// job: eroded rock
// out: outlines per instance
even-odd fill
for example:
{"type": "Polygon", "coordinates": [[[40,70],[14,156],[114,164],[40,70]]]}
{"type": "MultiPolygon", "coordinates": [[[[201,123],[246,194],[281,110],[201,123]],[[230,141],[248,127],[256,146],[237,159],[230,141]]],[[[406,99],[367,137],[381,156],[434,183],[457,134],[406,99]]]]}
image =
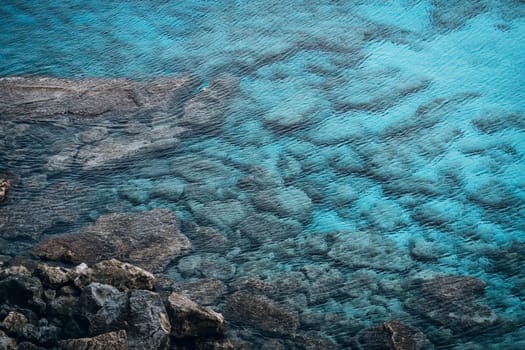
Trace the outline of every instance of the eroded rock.
{"type": "Polygon", "coordinates": [[[177,227],[176,217],[173,212],[163,209],[156,209],[148,212],[125,214],[118,213],[101,216],[95,224],[84,228],[73,234],[69,234],[47,238],[35,246],[32,251],[35,255],[45,259],[78,263],[85,262],[89,264],[93,264],[99,261],[113,258],[132,263],[138,266],[154,272],[160,272],[174,259],[189,252],[191,245],[187,237],[180,233],[177,227]]]}
{"type": "Polygon", "coordinates": [[[104,350],[108,349],[115,350],[127,350],[128,348],[127,335],[125,330],[119,330],[121,331],[110,332],[98,335],[98,336],[87,338],[69,339],[61,341],[60,344],[61,349],[66,350],[104,350]]]}

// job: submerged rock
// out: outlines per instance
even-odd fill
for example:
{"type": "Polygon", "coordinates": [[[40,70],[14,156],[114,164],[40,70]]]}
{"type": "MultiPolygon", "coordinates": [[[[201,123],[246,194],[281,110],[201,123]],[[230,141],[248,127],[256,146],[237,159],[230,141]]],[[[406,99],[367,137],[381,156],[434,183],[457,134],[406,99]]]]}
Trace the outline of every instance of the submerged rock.
{"type": "Polygon", "coordinates": [[[283,306],[264,296],[246,293],[241,291],[230,295],[226,300],[225,308],[224,312],[227,320],[238,322],[252,326],[263,332],[274,335],[283,335],[292,336],[297,332],[299,325],[299,317],[297,312],[289,310],[283,306]]]}
{"type": "Polygon", "coordinates": [[[45,259],[77,263],[85,262],[89,264],[93,264],[99,261],[114,258],[129,262],[151,271],[160,272],[174,259],[189,252],[191,248],[189,240],[179,231],[174,213],[164,209],[156,209],[148,212],[125,214],[115,213],[101,216],[95,224],[84,228],[73,234],[49,237],[38,244],[33,248],[32,253],[45,259]]]}
{"type": "Polygon", "coordinates": [[[487,306],[477,302],[477,299],[483,296],[486,286],[484,282],[476,278],[464,276],[444,276],[415,282],[418,292],[417,297],[408,299],[405,303],[406,307],[425,316],[437,324],[450,329],[454,332],[460,333],[480,331],[494,325],[498,318],[496,314],[487,306]]]}
{"type": "Polygon", "coordinates": [[[309,223],[312,218],[313,203],[306,193],[295,187],[290,186],[290,187],[279,188],[261,191],[257,193],[254,199],[254,203],[258,209],[274,213],[281,217],[295,219],[305,224],[309,223]]]}
{"type": "Polygon", "coordinates": [[[175,103],[183,101],[196,87],[199,83],[198,79],[193,76],[183,76],[179,77],[158,79],[147,82],[136,82],[126,79],[83,79],[79,80],[44,77],[16,77],[0,78],[0,113],[5,117],[21,116],[25,118],[50,116],[64,114],[92,117],[106,113],[120,114],[134,112],[142,108],[152,109],[166,109],[175,103]]]}
{"type": "Polygon", "coordinates": [[[408,326],[399,321],[391,321],[375,327],[366,329],[359,332],[355,339],[357,349],[376,350],[430,350],[435,348],[423,332],[408,326]]]}

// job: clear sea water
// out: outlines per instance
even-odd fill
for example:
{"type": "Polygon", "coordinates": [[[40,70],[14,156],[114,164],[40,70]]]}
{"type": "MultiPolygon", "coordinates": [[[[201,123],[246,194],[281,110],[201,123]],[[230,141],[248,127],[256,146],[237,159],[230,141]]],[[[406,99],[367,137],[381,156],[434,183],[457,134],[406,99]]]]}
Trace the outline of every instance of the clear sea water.
{"type": "MultiPolygon", "coordinates": [[[[183,229],[197,224],[217,228],[229,240],[228,250],[220,253],[198,249],[169,268],[168,274],[179,282],[214,277],[228,284],[247,276],[285,286],[272,298],[300,313],[300,331],[329,339],[342,349],[350,346],[347,339],[366,327],[396,319],[423,330],[438,349],[525,349],[525,2],[518,0],[487,0],[253,1],[100,1],[2,1],[0,5],[0,76],[41,75],[70,78],[89,77],[127,77],[136,79],[192,73],[202,78],[203,86],[223,72],[240,78],[240,90],[230,105],[225,122],[212,133],[203,132],[182,140],[178,147],[105,172],[85,172],[77,167],[54,172],[46,165],[49,158],[67,148],[79,148],[78,134],[87,124],[68,122],[61,118],[28,122],[0,120],[0,172],[16,173],[17,182],[0,212],[11,224],[0,228],[0,254],[22,254],[36,242],[28,238],[27,229],[46,235],[69,232],[94,222],[100,215],[117,211],[142,211],[160,207],[176,210],[183,229]],[[427,319],[410,307],[410,280],[436,274],[476,276],[487,284],[486,295],[477,302],[488,306],[499,316],[495,325],[473,332],[454,332],[427,319]],[[238,185],[247,179],[265,185],[266,191],[238,185]]],[[[238,335],[257,344],[258,332],[239,326],[238,335]]],[[[105,121],[106,128],[122,128],[105,121]]],[[[264,342],[277,335],[264,335],[264,342]]]]}

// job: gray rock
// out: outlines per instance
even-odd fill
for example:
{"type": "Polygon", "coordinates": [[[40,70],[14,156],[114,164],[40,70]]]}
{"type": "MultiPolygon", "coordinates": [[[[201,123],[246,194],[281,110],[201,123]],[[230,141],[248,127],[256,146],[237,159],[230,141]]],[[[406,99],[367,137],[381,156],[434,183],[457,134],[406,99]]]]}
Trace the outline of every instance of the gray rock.
{"type": "Polygon", "coordinates": [[[126,263],[121,262],[115,259],[112,259],[99,262],[92,267],[92,273],[91,277],[93,281],[109,284],[121,290],[134,289],[152,290],[154,288],[155,278],[153,274],[139,267],[126,263]]]}
{"type": "Polygon", "coordinates": [[[9,337],[2,331],[0,329],[0,349],[9,350],[15,350],[17,345],[16,343],[16,339],[9,337]]]}
{"type": "Polygon", "coordinates": [[[128,262],[153,272],[160,272],[173,260],[190,251],[191,245],[187,237],[180,233],[177,226],[176,218],[173,212],[163,209],[157,209],[146,212],[126,214],[109,214],[100,217],[95,224],[84,228],[73,234],[68,234],[60,236],[55,236],[45,239],[35,246],[32,251],[37,256],[51,260],[57,260],[78,263],[85,262],[89,264],[93,264],[99,261],[114,258],[128,262]]]}
{"type": "Polygon", "coordinates": [[[399,321],[391,321],[372,328],[370,328],[360,331],[355,338],[357,345],[357,349],[378,350],[430,350],[435,348],[423,332],[408,326],[399,321]]]}
{"type": "Polygon", "coordinates": [[[239,85],[239,79],[233,76],[225,74],[215,78],[210,84],[209,87],[204,89],[186,103],[184,107],[184,112],[180,122],[184,125],[190,126],[195,129],[212,128],[223,123],[228,106],[229,101],[233,95],[238,89],[239,85]]]}
{"type": "Polygon", "coordinates": [[[23,308],[28,308],[41,315],[46,309],[46,303],[42,300],[43,292],[43,288],[41,282],[37,278],[21,275],[12,275],[0,281],[0,300],[1,304],[8,303],[13,306],[17,306],[23,308]]]}
{"type": "Polygon", "coordinates": [[[238,225],[239,230],[244,237],[249,238],[252,243],[257,244],[273,241],[283,240],[287,238],[292,238],[298,235],[302,230],[302,225],[297,221],[289,219],[282,219],[270,214],[257,214],[249,216],[238,225]]]}
{"type": "Polygon", "coordinates": [[[190,238],[192,243],[196,247],[196,251],[221,253],[226,251],[229,245],[229,241],[222,233],[215,229],[210,227],[196,227],[190,238]]]}
{"type": "Polygon", "coordinates": [[[254,327],[261,331],[273,335],[284,335],[293,336],[297,331],[299,324],[299,317],[297,312],[291,311],[268,298],[264,296],[250,294],[243,292],[237,292],[227,297],[224,309],[224,314],[227,320],[249,325],[254,327]]]}
{"type": "Polygon", "coordinates": [[[9,77],[0,79],[0,114],[8,117],[17,116],[22,116],[26,118],[51,116],[63,114],[69,114],[92,117],[106,113],[119,114],[135,112],[141,109],[167,109],[173,104],[185,99],[198,84],[198,80],[192,76],[186,76],[177,78],[162,78],[143,83],[139,83],[124,79],[89,79],[77,80],[42,77],[9,77]]]}
{"type": "Polygon", "coordinates": [[[222,297],[226,291],[226,287],[224,283],[217,279],[203,279],[182,284],[178,284],[175,288],[178,293],[184,295],[193,300],[201,305],[215,305],[222,297]]]}
{"type": "Polygon", "coordinates": [[[146,349],[156,349],[160,350],[169,349],[170,343],[170,338],[169,338],[171,327],[169,319],[164,305],[159,295],[149,291],[136,290],[129,293],[129,318],[128,339],[129,349],[135,349],[139,350],[146,349]]]}
{"type": "Polygon", "coordinates": [[[105,350],[109,349],[114,350],[128,350],[128,346],[127,337],[126,331],[122,330],[119,331],[111,332],[98,335],[94,337],[88,338],[84,338],[70,339],[64,340],[59,343],[61,349],[66,350],[105,350]]]}
{"type": "Polygon", "coordinates": [[[256,195],[254,199],[255,206],[260,210],[267,211],[274,213],[281,217],[295,219],[305,224],[311,221],[313,208],[311,199],[306,194],[306,193],[295,187],[289,186],[291,187],[276,188],[276,189],[260,191],[256,195]]]}
{"type": "Polygon", "coordinates": [[[167,307],[172,326],[171,334],[177,338],[194,337],[217,337],[223,335],[223,327],[224,319],[222,315],[210,309],[202,307],[185,296],[173,292],[168,298],[167,303],[167,307]]]}
{"type": "Polygon", "coordinates": [[[246,217],[247,213],[246,207],[242,202],[235,200],[227,200],[225,201],[217,201],[201,204],[196,204],[191,206],[191,209],[196,219],[204,224],[211,225],[218,228],[227,229],[231,229],[246,217]]]}
{"type": "Polygon", "coordinates": [[[127,327],[128,294],[123,292],[119,292],[115,287],[98,283],[91,283],[83,289],[81,299],[81,311],[84,316],[89,322],[89,330],[91,334],[96,334],[113,330],[123,329],[127,327]]]}
{"type": "Polygon", "coordinates": [[[107,137],[109,133],[107,128],[105,127],[95,126],[79,134],[78,137],[79,141],[85,144],[91,144],[95,142],[99,141],[107,137]]]}
{"type": "Polygon", "coordinates": [[[409,298],[405,303],[406,307],[414,311],[424,315],[438,325],[450,329],[455,333],[479,332],[492,326],[498,321],[498,316],[488,306],[478,303],[477,299],[483,296],[486,286],[484,282],[476,278],[464,276],[443,276],[421,281],[417,280],[413,282],[417,288],[418,295],[413,298],[409,298]]]}

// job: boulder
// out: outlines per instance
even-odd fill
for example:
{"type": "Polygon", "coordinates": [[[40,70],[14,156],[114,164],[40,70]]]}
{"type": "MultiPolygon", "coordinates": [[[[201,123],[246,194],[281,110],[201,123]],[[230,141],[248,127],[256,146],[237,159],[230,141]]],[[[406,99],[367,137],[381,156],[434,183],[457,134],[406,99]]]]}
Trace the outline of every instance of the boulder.
{"type": "Polygon", "coordinates": [[[175,214],[169,210],[161,209],[156,209],[146,212],[125,214],[116,213],[101,216],[96,223],[80,230],[74,234],[68,234],[46,238],[33,248],[32,253],[44,259],[77,263],[85,262],[91,264],[113,258],[128,262],[150,271],[161,272],[173,260],[190,251],[191,245],[187,237],[180,233],[177,224],[175,214]]]}
{"type": "Polygon", "coordinates": [[[153,292],[141,290],[134,290],[129,293],[129,317],[127,321],[129,325],[128,330],[128,342],[130,350],[136,349],[138,350],[147,349],[168,350],[170,345],[170,337],[171,325],[164,305],[159,295],[153,292]]]}
{"type": "Polygon", "coordinates": [[[9,334],[14,336],[17,338],[23,337],[27,337],[29,322],[26,316],[21,313],[15,311],[11,311],[7,315],[2,322],[1,326],[3,330],[9,334]]]}
{"type": "Polygon", "coordinates": [[[297,333],[299,325],[299,317],[297,312],[291,311],[272,300],[264,296],[251,294],[245,292],[239,291],[227,297],[224,309],[224,314],[227,320],[244,324],[254,327],[260,331],[271,335],[288,336],[292,336],[297,333]]]}
{"type": "Polygon", "coordinates": [[[128,348],[127,335],[125,330],[119,330],[121,331],[110,332],[98,335],[94,337],[88,338],[69,339],[61,341],[59,344],[62,350],[127,350],[128,348]]]}
{"type": "Polygon", "coordinates": [[[182,102],[195,89],[199,82],[193,75],[173,78],[161,78],[145,82],[136,82],[126,79],[82,79],[78,80],[43,77],[12,77],[0,78],[0,114],[6,117],[21,116],[28,118],[42,117],[66,114],[88,117],[98,116],[105,113],[120,114],[135,112],[141,109],[169,109],[173,104],[182,102]]]}
{"type": "Polygon", "coordinates": [[[120,292],[113,286],[97,283],[91,283],[83,289],[80,301],[80,308],[81,314],[89,321],[89,330],[91,334],[96,334],[114,330],[123,329],[127,327],[128,294],[124,292],[120,292]]]}
{"type": "Polygon", "coordinates": [[[111,285],[121,290],[136,289],[151,290],[154,288],[155,278],[153,274],[139,267],[126,263],[121,262],[115,259],[112,259],[99,262],[92,267],[92,280],[97,282],[111,285]]]}
{"type": "Polygon", "coordinates": [[[39,264],[35,270],[34,275],[39,278],[42,283],[46,288],[57,289],[68,283],[70,280],[70,276],[67,269],[60,267],[50,266],[46,264],[39,264]]]}
{"type": "Polygon", "coordinates": [[[46,303],[42,300],[43,292],[42,284],[38,278],[22,275],[12,275],[0,281],[0,303],[4,304],[7,303],[12,306],[17,306],[21,308],[28,308],[41,315],[46,309],[46,303]]]}
{"type": "Polygon", "coordinates": [[[430,350],[435,348],[422,331],[408,326],[399,321],[391,321],[377,326],[360,331],[355,338],[355,342],[357,343],[357,349],[378,350],[430,350]]]}
{"type": "Polygon", "coordinates": [[[175,338],[196,337],[216,337],[223,335],[223,329],[224,319],[222,315],[208,308],[202,307],[185,296],[177,293],[172,293],[168,298],[167,303],[167,307],[172,326],[171,333],[175,338]]]}

